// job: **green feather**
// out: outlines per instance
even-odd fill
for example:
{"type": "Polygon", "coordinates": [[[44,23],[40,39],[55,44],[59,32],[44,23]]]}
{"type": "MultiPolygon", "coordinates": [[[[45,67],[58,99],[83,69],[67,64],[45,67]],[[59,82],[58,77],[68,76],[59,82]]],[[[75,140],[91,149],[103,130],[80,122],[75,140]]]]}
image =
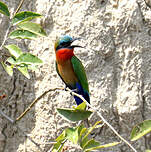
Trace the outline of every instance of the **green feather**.
{"type": "Polygon", "coordinates": [[[75,56],[74,55],[71,59],[71,62],[73,66],[74,71],[81,85],[82,85],[83,89],[89,93],[88,81],[86,75],[84,67],[79,59],[75,56]]]}

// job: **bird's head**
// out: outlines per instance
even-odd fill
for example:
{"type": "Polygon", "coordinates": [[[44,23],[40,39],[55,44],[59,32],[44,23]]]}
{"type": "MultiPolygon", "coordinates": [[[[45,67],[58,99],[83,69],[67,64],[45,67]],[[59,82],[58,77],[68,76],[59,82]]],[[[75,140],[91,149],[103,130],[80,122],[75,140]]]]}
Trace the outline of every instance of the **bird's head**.
{"type": "Polygon", "coordinates": [[[76,47],[81,47],[83,46],[75,45],[71,45],[73,41],[74,43],[75,40],[79,40],[81,38],[72,38],[69,36],[64,36],[62,37],[55,42],[55,47],[54,45],[55,51],[56,51],[63,48],[67,48],[72,49],[76,47]]]}

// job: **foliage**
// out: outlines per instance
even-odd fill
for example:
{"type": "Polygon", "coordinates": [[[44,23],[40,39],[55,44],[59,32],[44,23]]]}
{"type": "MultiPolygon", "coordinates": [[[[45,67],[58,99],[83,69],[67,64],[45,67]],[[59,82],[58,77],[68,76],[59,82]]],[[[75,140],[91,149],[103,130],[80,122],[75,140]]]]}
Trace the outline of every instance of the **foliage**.
{"type": "Polygon", "coordinates": [[[146,120],[140,123],[135,126],[134,127],[132,130],[130,138],[131,138],[131,141],[134,141],[142,137],[148,133],[151,132],[151,120],[146,120]]]}
{"type": "MultiPolygon", "coordinates": [[[[46,36],[46,32],[44,30],[39,24],[31,22],[31,20],[37,18],[37,17],[41,17],[43,16],[39,14],[34,12],[27,11],[23,11],[16,14],[12,17],[9,29],[8,30],[10,29],[10,27],[17,27],[14,31],[10,31],[9,30],[9,34],[7,38],[14,39],[35,39],[41,36],[45,37],[46,36]]],[[[13,75],[13,69],[16,68],[22,73],[25,77],[30,78],[30,76],[28,72],[29,69],[33,71],[37,70],[38,65],[42,64],[42,61],[36,56],[26,52],[27,53],[22,52],[21,48],[14,44],[9,45],[3,46],[9,51],[10,55],[10,57],[8,57],[5,61],[1,62],[2,65],[7,73],[11,76],[13,75]]],[[[1,2],[0,3],[0,13],[1,13],[9,17],[10,17],[9,9],[8,9],[7,5],[1,2]]]]}
{"type": "MultiPolygon", "coordinates": [[[[63,147],[64,144],[66,140],[68,140],[74,144],[78,144],[84,152],[88,152],[94,150],[102,148],[105,148],[117,145],[120,142],[115,142],[104,145],[102,145],[97,141],[96,141],[93,139],[89,139],[88,137],[93,130],[102,122],[98,121],[93,125],[93,126],[89,128],[85,128],[84,125],[82,125],[75,127],[65,129],[62,133],[56,140],[56,144],[54,144],[53,148],[53,152],[62,151],[63,147]]],[[[78,121],[87,119],[92,113],[93,112],[85,110],[86,108],[86,104],[87,103],[83,102],[75,108],[75,107],[72,109],[57,109],[58,113],[60,114],[68,120],[73,121],[78,121]]]]}
{"type": "MultiPolygon", "coordinates": [[[[135,126],[134,127],[131,132],[130,138],[132,142],[133,141],[137,140],[141,138],[147,134],[151,132],[151,120],[144,120],[144,121],[140,123],[135,126]]],[[[151,152],[150,148],[149,150],[148,148],[145,152],[151,152]]]]}
{"type": "Polygon", "coordinates": [[[70,109],[64,109],[66,108],[62,109],[58,108],[57,110],[59,114],[66,118],[67,120],[75,122],[76,121],[84,120],[88,118],[92,113],[93,112],[85,110],[86,105],[84,101],[83,103],[82,103],[78,106],[76,108],[70,109]]]}
{"type": "Polygon", "coordinates": [[[102,145],[97,141],[96,141],[93,139],[89,139],[88,136],[96,127],[100,122],[99,121],[95,123],[94,126],[90,127],[91,128],[86,128],[82,125],[76,127],[70,128],[65,129],[58,137],[56,140],[56,142],[53,147],[52,152],[56,152],[59,151],[61,152],[63,148],[63,144],[64,145],[66,140],[68,140],[74,144],[78,144],[83,151],[86,152],[92,151],[95,150],[102,148],[105,148],[117,145],[118,143],[119,145],[119,142],[115,142],[103,145],[102,145]]]}
{"type": "Polygon", "coordinates": [[[0,2],[0,13],[1,13],[7,16],[11,16],[10,15],[7,5],[6,5],[2,2],[0,2]]]}

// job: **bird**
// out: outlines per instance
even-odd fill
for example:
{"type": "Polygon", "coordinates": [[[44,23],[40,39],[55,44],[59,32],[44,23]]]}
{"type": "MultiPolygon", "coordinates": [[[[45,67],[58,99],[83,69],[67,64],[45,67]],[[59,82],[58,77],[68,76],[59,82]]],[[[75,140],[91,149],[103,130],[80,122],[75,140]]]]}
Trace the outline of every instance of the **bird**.
{"type": "MultiPolygon", "coordinates": [[[[89,103],[90,103],[90,99],[89,90],[88,80],[86,74],[85,69],[81,61],[75,56],[74,52],[74,48],[79,47],[83,48],[81,47],[83,46],[76,45],[72,45],[73,42],[80,39],[81,38],[72,38],[71,36],[65,35],[56,40],[54,47],[56,58],[56,70],[58,74],[62,80],[65,84],[65,86],[72,90],[74,92],[80,95],[89,103]]],[[[80,105],[83,101],[82,99],[74,95],[74,99],[75,99],[77,105],[80,105]]]]}

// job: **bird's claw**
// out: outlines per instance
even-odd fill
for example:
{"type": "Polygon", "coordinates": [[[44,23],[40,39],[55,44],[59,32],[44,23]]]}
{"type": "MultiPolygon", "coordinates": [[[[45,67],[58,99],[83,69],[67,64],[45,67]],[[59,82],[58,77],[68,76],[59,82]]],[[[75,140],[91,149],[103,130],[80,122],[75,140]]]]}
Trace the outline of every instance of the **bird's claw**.
{"type": "Polygon", "coordinates": [[[68,91],[67,88],[67,86],[65,86],[64,90],[67,91],[68,91]]]}
{"type": "Polygon", "coordinates": [[[71,89],[70,95],[73,95],[72,92],[77,92],[79,90],[77,89],[73,89],[72,91],[71,89]]]}
{"type": "MultiPolygon", "coordinates": [[[[77,92],[78,91],[77,87],[76,89],[72,89],[70,93],[71,95],[72,93],[73,92],[77,92]]],[[[65,86],[64,90],[67,91],[69,90],[67,88],[69,87],[65,86]]]]}

